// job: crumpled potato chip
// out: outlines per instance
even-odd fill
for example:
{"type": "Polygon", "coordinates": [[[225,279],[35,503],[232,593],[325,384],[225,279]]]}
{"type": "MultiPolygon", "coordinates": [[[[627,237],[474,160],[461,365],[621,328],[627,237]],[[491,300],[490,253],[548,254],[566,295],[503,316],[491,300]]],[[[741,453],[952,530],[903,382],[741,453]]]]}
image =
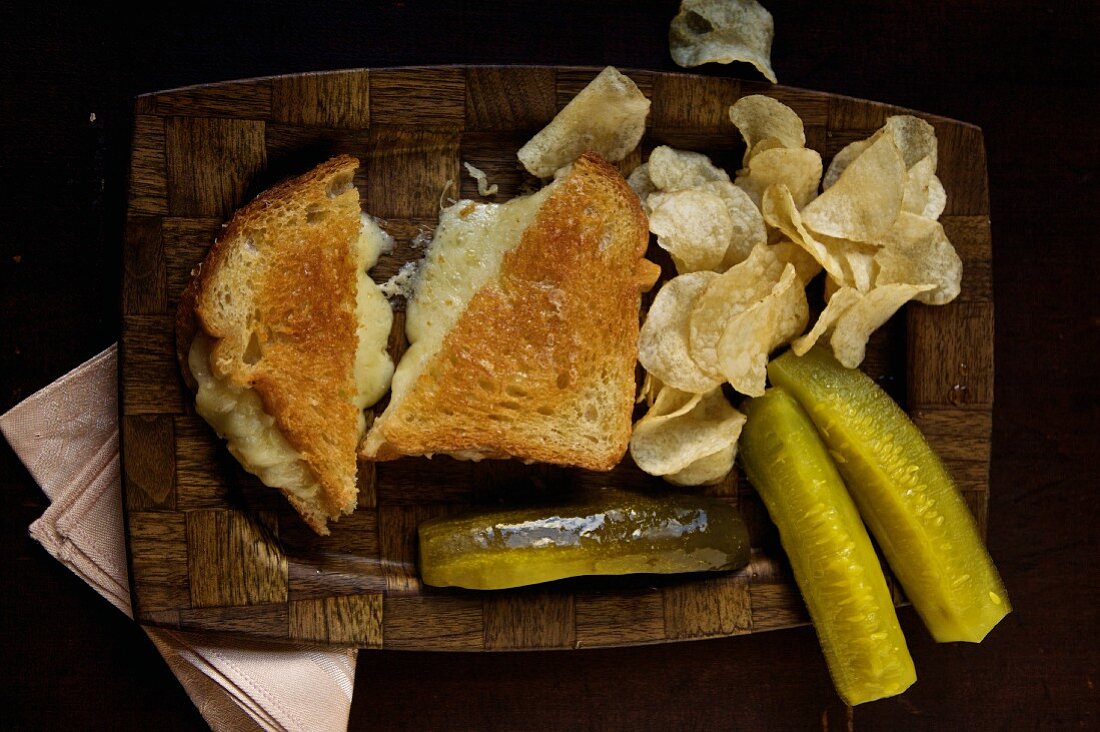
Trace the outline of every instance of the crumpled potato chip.
{"type": "Polygon", "coordinates": [[[935,220],[939,218],[946,204],[946,194],[940,181],[935,174],[934,160],[930,157],[924,157],[909,169],[902,204],[902,211],[935,220]]]}
{"type": "Polygon", "coordinates": [[[692,67],[711,62],[727,64],[736,61],[749,62],[772,83],[778,82],[770,61],[770,54],[774,33],[774,24],[771,14],[755,0],[682,0],[679,13],[671,22],[669,34],[670,50],[673,60],[682,67],[692,67]]]}
{"type": "MultiPolygon", "coordinates": [[[[920,293],[932,289],[930,285],[888,284],[878,286],[862,295],[837,318],[833,327],[830,342],[833,352],[839,362],[847,368],[856,368],[864,360],[867,342],[874,331],[883,325],[901,306],[920,293]]],[[[832,302],[841,297],[842,290],[833,295],[832,302]]]]}
{"type": "Polygon", "coordinates": [[[732,471],[737,453],[737,442],[733,441],[725,447],[710,455],[698,459],[677,472],[662,476],[664,480],[674,485],[683,486],[695,486],[712,485],[720,482],[732,471]]]}
{"type": "Polygon", "coordinates": [[[789,342],[805,328],[808,318],[808,305],[804,288],[792,264],[787,264],[778,283],[762,301],[739,313],[729,320],[717,346],[717,358],[722,374],[735,390],[748,396],[759,396],[764,393],[766,382],[766,367],[769,354],[778,347],[789,342]]]}
{"type": "Polygon", "coordinates": [[[797,206],[800,210],[816,197],[822,174],[822,162],[820,154],[813,149],[773,147],[754,154],[749,161],[748,166],[737,174],[735,184],[748,194],[757,207],[761,206],[763,192],[772,184],[782,183],[790,190],[797,206]]]}
{"type": "Polygon", "coordinates": [[[869,290],[873,283],[873,257],[878,249],[871,245],[812,234],[805,226],[800,213],[789,190],[782,183],[769,187],[765,192],[762,205],[765,221],[808,252],[839,283],[856,287],[862,291],[869,290]]]}
{"type": "Polygon", "coordinates": [[[807,228],[817,234],[853,241],[873,243],[890,229],[901,209],[907,174],[901,154],[890,135],[883,135],[873,143],[842,172],[834,184],[801,210],[802,221],[807,228]]]}
{"type": "Polygon", "coordinates": [[[638,349],[638,360],[653,378],[678,390],[693,393],[705,393],[721,383],[721,379],[704,373],[691,357],[689,348],[690,322],[696,300],[719,275],[713,272],[704,271],[680,275],[668,281],[658,292],[649,309],[639,334],[638,349]]]}
{"type": "Polygon", "coordinates": [[[656,188],[662,191],[669,192],[697,187],[711,181],[729,181],[729,174],[714,165],[707,156],[696,152],[675,149],[668,146],[658,146],[651,152],[648,162],[648,174],[656,188]]]}
{"type": "Polygon", "coordinates": [[[734,232],[734,225],[726,204],[717,194],[702,189],[685,189],[666,193],[662,192],[652,194],[647,198],[650,231],[657,235],[657,244],[670,253],[679,273],[684,273],[717,269],[722,263],[734,232]]]}
{"type": "Polygon", "coordinates": [[[767,234],[764,219],[758,207],[746,193],[727,180],[712,180],[699,186],[700,190],[713,193],[722,199],[733,224],[732,236],[725,254],[718,269],[724,271],[746,259],[756,246],[767,243],[767,234]]]}
{"type": "Polygon", "coordinates": [[[635,425],[630,442],[630,453],[638,467],[648,474],[661,476],[677,473],[688,468],[694,463],[736,443],[746,417],[732,407],[724,397],[720,388],[714,388],[704,394],[688,394],[665,386],[658,395],[653,406],[635,425]]]}
{"type": "Polygon", "coordinates": [[[724,379],[718,360],[717,345],[732,318],[766,298],[783,275],[785,263],[781,262],[769,245],[762,245],[755,248],[746,260],[711,281],[706,288],[695,300],[690,317],[688,343],[690,356],[701,372],[719,381],[724,379]]]}
{"type": "Polygon", "coordinates": [[[549,124],[528,141],[516,154],[529,173],[541,178],[549,178],[560,168],[571,163],[584,152],[590,150],[598,153],[610,162],[619,162],[637,146],[643,135],[650,104],[634,82],[613,67],[608,66],[583,89],[553,118],[549,124]]]}
{"type": "Polygon", "coordinates": [[[746,145],[746,151],[742,165],[747,167],[752,154],[762,153],[764,149],[773,149],[777,146],[788,148],[804,148],[806,139],[802,120],[790,107],[770,97],[762,95],[750,95],[741,98],[729,108],[730,119],[740,132],[746,145]],[[769,142],[767,147],[757,150],[757,144],[772,138],[777,142],[769,142]]]}
{"type": "Polygon", "coordinates": [[[878,272],[875,281],[875,287],[891,284],[904,284],[927,285],[931,288],[917,295],[915,299],[926,304],[937,305],[945,304],[956,298],[961,290],[962,262],[939,222],[909,213],[903,212],[874,258],[878,272]]]}
{"type": "Polygon", "coordinates": [[[903,159],[906,169],[910,169],[921,160],[926,158],[930,159],[933,173],[938,165],[938,142],[934,128],[927,122],[911,115],[896,115],[887,118],[882,131],[891,136],[903,159]]]}
{"type": "Polygon", "coordinates": [[[627,183],[638,196],[644,206],[649,195],[659,190],[649,175],[649,168],[648,163],[642,163],[631,172],[627,179],[627,183]]]}

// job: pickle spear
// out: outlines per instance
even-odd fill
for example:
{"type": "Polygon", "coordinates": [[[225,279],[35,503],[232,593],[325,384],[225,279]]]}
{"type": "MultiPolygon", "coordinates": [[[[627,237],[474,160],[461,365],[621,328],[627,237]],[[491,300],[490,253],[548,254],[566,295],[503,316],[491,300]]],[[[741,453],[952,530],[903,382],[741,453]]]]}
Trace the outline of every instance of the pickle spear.
{"type": "Polygon", "coordinates": [[[867,376],[856,369],[843,368],[825,349],[815,348],[800,358],[789,352],[768,365],[771,382],[789,391],[806,409],[835,459],[849,490],[903,588],[935,640],[980,642],[1011,609],[1004,586],[979,536],[975,521],[942,463],[901,408],[867,376]]]}
{"type": "Polygon", "coordinates": [[[701,496],[672,493],[656,496],[604,489],[588,491],[564,505],[506,510],[429,520],[419,525],[419,558],[422,580],[429,585],[486,590],[510,588],[583,575],[616,575],[636,573],[673,573],[736,569],[748,563],[750,546],[746,528],[736,509],[722,502],[701,496]]]}
{"type": "Polygon", "coordinates": [[[780,537],[815,628],[836,690],[849,706],[903,693],[917,678],[878,559],[853,502],[812,422],[795,400],[781,389],[774,388],[747,403],[747,420],[741,436],[740,456],[748,478],[761,496],[780,537]]]}

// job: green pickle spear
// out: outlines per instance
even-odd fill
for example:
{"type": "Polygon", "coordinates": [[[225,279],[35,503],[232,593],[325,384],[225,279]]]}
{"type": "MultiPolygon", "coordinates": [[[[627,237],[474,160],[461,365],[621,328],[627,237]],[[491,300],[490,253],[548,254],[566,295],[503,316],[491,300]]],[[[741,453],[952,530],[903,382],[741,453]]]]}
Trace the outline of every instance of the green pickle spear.
{"type": "Polygon", "coordinates": [[[867,376],[857,369],[843,368],[826,350],[817,347],[800,358],[789,352],[767,366],[771,382],[789,391],[806,409],[830,450],[863,517],[911,601],[937,642],[962,641],[979,642],[1011,609],[1004,586],[984,546],[971,513],[944,466],[902,409],[867,376]]]}
{"type": "Polygon", "coordinates": [[[494,511],[428,520],[419,526],[419,559],[422,581],[431,586],[451,586],[482,590],[504,589],[584,575],[618,575],[636,573],[672,573],[735,569],[748,563],[750,548],[746,527],[735,507],[703,496],[675,493],[653,496],[610,489],[588,491],[562,505],[494,511]]]}
{"type": "Polygon", "coordinates": [[[854,705],[900,694],[916,681],[916,674],[876,553],[847,490],[812,422],[795,400],[781,389],[773,388],[746,404],[747,421],[741,435],[740,454],[747,477],[760,495],[779,534],[815,628],[836,689],[846,704],[854,705]]]}

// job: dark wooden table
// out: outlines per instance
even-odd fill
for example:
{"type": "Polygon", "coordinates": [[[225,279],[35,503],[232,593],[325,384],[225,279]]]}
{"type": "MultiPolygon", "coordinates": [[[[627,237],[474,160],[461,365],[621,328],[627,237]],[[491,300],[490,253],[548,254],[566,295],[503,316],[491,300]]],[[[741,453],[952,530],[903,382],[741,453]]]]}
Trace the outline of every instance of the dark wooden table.
{"type": "MultiPolygon", "coordinates": [[[[1100,4],[1093,2],[943,1],[771,2],[778,31],[772,58],[782,83],[889,102],[976,123],[985,131],[992,202],[996,304],[996,393],[989,543],[1017,610],[980,646],[934,645],[909,607],[899,613],[918,669],[919,683],[902,697],[846,711],[832,691],[813,631],[808,628],[712,641],[619,650],[512,654],[432,654],[366,651],[360,655],[351,727],[512,729],[906,727],[998,729],[1096,727],[1098,670],[1097,472],[1100,317],[1098,234],[1100,142],[1096,120],[1100,4]]],[[[667,48],[667,26],[677,3],[644,1],[259,3],[220,2],[212,8],[117,10],[98,4],[0,6],[0,248],[0,412],[117,339],[119,330],[120,241],[132,95],[183,84],[320,69],[438,63],[573,63],[674,70],[667,48]]],[[[46,508],[46,500],[6,444],[0,447],[0,554],[5,560],[0,597],[0,728],[196,729],[204,723],[143,634],[29,539],[26,526],[46,508]]],[[[755,78],[747,65],[706,71],[755,78]]]]}

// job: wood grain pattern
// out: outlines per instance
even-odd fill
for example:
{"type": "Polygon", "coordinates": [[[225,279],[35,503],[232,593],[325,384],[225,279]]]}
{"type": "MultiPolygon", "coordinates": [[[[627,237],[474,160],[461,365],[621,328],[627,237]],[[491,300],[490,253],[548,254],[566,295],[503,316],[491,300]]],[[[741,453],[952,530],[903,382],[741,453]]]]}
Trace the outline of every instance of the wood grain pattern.
{"type": "MultiPolygon", "coordinates": [[[[754,549],[751,565],[736,574],[685,578],[621,578],[621,582],[578,580],[510,592],[479,593],[423,587],[416,572],[416,526],[424,519],[563,483],[658,486],[627,461],[608,476],[507,462],[466,463],[444,458],[362,466],[359,510],[334,525],[331,537],[316,537],[278,495],[244,472],[193,409],[180,383],[174,356],[172,314],[181,292],[230,212],[256,192],[339,151],[359,156],[363,164],[356,177],[365,210],[381,218],[398,243],[371,273],[380,282],[423,254],[417,237],[434,229],[441,191],[451,182],[451,195],[478,198],[475,183],[460,166],[465,160],[485,170],[506,199],[536,184],[515,161],[515,150],[593,77],[599,68],[450,67],[354,70],[193,87],[144,97],[137,101],[124,251],[121,408],[126,505],[137,614],[143,621],[182,629],[223,630],[263,637],[412,650],[497,650],[631,645],[759,632],[808,622],[765,508],[739,472],[705,492],[736,504],[745,519],[754,549]]],[[[993,381],[991,240],[983,140],[980,129],[927,115],[940,136],[941,176],[950,198],[943,224],[965,263],[964,285],[958,301],[940,309],[912,304],[870,342],[864,369],[905,405],[943,457],[983,530],[987,511],[993,381]]],[[[846,143],[869,135],[898,108],[849,98],[717,77],[629,71],[653,103],[647,137],[621,167],[626,172],[660,143],[700,150],[731,171],[739,165],[743,146],[728,119],[727,107],[743,94],[766,93],[792,106],[805,120],[808,143],[828,159],[846,143]]],[[[390,351],[396,358],[404,349],[402,301],[397,301],[390,351]]]]}

